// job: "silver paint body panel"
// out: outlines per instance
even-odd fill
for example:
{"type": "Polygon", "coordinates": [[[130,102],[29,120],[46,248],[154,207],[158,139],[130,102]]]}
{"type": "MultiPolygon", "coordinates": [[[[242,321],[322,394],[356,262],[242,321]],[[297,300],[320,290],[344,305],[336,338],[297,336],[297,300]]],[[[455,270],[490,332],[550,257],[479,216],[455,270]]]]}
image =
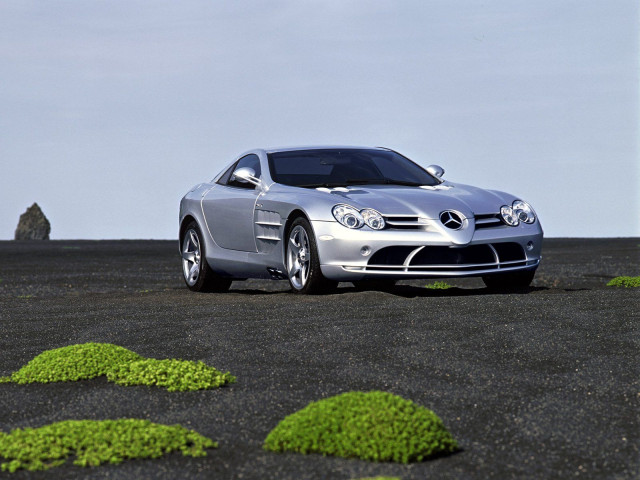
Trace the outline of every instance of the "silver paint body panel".
{"type": "Polygon", "coordinates": [[[401,279],[411,278],[476,276],[507,271],[535,269],[540,261],[543,232],[538,218],[533,224],[520,223],[516,228],[502,224],[491,228],[476,228],[476,217],[499,213],[501,205],[510,205],[519,198],[507,193],[487,190],[446,181],[436,187],[415,187],[391,185],[367,185],[336,189],[314,189],[275,184],[269,173],[267,153],[273,151],[335,147],[320,147],[292,147],[268,150],[258,149],[243,153],[230,163],[210,182],[196,185],[181,199],[179,219],[181,230],[188,219],[194,219],[204,234],[206,258],[212,269],[221,275],[239,279],[252,278],[273,278],[272,271],[285,272],[285,245],[287,221],[300,214],[305,215],[312,225],[317,243],[322,273],[329,279],[344,281],[383,277],[401,279]],[[454,267],[418,268],[408,265],[371,269],[367,267],[369,259],[380,249],[391,246],[421,247],[440,246],[455,248],[504,242],[519,243],[523,248],[527,260],[513,264],[496,260],[495,264],[480,264],[464,269],[454,267]],[[373,208],[386,217],[393,217],[401,223],[405,217],[421,227],[415,230],[399,229],[372,230],[366,226],[359,229],[348,229],[337,222],[330,211],[339,202],[358,208],[373,208]],[[250,153],[259,155],[261,167],[261,185],[251,189],[246,189],[217,184],[217,180],[239,159],[250,153]],[[466,216],[464,228],[458,230],[447,229],[438,218],[443,210],[454,210],[466,216]],[[363,247],[368,247],[371,253],[364,257],[360,252],[363,247]],[[526,247],[530,241],[534,245],[530,251],[526,247]]]}

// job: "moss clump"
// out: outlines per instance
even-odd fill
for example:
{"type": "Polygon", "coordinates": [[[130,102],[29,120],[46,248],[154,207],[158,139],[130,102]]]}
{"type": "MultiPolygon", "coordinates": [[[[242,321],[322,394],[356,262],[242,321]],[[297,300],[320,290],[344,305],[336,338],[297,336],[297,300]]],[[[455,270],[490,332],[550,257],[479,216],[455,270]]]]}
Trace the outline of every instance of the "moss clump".
{"type": "Polygon", "coordinates": [[[264,449],[278,452],[287,451],[351,457],[374,461],[391,461],[405,463],[422,460],[433,455],[454,452],[457,448],[457,444],[440,419],[431,411],[393,394],[378,391],[368,392],[350,392],[315,402],[282,420],[268,435],[264,444],[264,449]]]}
{"type": "Polygon", "coordinates": [[[197,362],[173,359],[169,360],[146,359],[118,365],[107,373],[108,379],[122,385],[153,385],[165,387],[170,391],[190,391],[216,388],[235,382],[236,378],[229,373],[223,373],[212,367],[208,366],[202,362],[197,362]]]}
{"type": "Polygon", "coordinates": [[[97,466],[103,463],[119,464],[125,459],[156,458],[174,451],[179,451],[186,456],[198,457],[206,455],[205,448],[217,448],[218,444],[194,431],[178,425],[171,426],[152,423],[148,420],[132,419],[98,421],[88,420],[74,420],[58,422],[38,428],[16,429],[7,434],[0,431],[0,455],[9,461],[1,464],[2,471],[14,472],[19,469],[36,470],[44,470],[63,464],[69,456],[75,455],[74,465],[82,466],[97,466]]]}
{"type": "Polygon", "coordinates": [[[442,281],[437,281],[433,283],[425,285],[425,288],[430,289],[437,289],[442,290],[452,288],[452,285],[442,281]]]}
{"type": "Polygon", "coordinates": [[[153,385],[165,387],[170,391],[183,391],[209,389],[235,382],[236,378],[229,373],[223,373],[201,362],[178,360],[163,360],[147,359],[125,348],[116,345],[100,343],[87,343],[59,348],[43,352],[9,377],[0,377],[0,383],[13,382],[23,384],[36,382],[43,383],[83,380],[105,375],[110,380],[122,385],[153,385]]]}
{"type": "Polygon", "coordinates": [[[620,276],[611,280],[607,285],[608,286],[620,287],[629,288],[636,287],[640,287],[640,276],[633,277],[627,276],[620,276]]]}
{"type": "Polygon", "coordinates": [[[23,384],[36,382],[43,383],[90,379],[107,374],[115,366],[144,358],[126,348],[115,345],[102,343],[85,343],[87,344],[72,345],[46,351],[35,357],[26,365],[11,375],[11,380],[16,383],[23,384]]]}

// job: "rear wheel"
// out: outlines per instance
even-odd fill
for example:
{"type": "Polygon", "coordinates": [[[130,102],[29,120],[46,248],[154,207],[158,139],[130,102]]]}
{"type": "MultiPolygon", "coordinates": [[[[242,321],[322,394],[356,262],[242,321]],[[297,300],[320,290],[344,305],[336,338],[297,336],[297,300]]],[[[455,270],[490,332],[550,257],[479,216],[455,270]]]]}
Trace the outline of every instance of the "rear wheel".
{"type": "Polygon", "coordinates": [[[293,292],[307,294],[318,294],[330,292],[336,288],[338,282],[326,279],[321,272],[317,246],[311,225],[305,218],[299,217],[293,221],[288,231],[285,253],[287,274],[293,292]]]}
{"type": "Polygon", "coordinates": [[[356,290],[360,291],[364,291],[369,290],[376,291],[389,292],[394,290],[396,285],[396,280],[390,279],[379,279],[375,280],[366,280],[354,281],[352,282],[356,290]]]}
{"type": "Polygon", "coordinates": [[[483,276],[482,279],[485,284],[489,289],[497,291],[512,291],[526,288],[530,286],[535,274],[535,270],[529,270],[529,271],[498,274],[497,275],[483,276]]]}
{"type": "Polygon", "coordinates": [[[187,226],[181,238],[181,248],[183,275],[186,284],[190,290],[200,292],[223,292],[228,290],[233,280],[219,276],[211,269],[206,260],[204,240],[200,229],[196,222],[192,221],[187,226]]]}

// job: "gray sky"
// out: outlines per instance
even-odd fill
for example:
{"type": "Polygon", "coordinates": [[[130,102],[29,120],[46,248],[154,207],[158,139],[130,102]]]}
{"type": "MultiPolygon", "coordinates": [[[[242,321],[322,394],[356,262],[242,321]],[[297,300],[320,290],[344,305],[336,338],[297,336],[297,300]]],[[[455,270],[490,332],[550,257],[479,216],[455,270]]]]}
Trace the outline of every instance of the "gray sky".
{"type": "Polygon", "coordinates": [[[62,1],[0,0],[0,239],[12,239],[19,215],[36,200],[52,223],[52,238],[176,238],[179,199],[194,184],[211,179],[232,157],[250,148],[283,145],[316,144],[382,145],[397,149],[425,166],[434,163],[444,166],[448,180],[515,193],[531,203],[539,214],[547,236],[640,236],[639,167],[639,10],[637,0],[595,1],[324,1],[62,1]]]}

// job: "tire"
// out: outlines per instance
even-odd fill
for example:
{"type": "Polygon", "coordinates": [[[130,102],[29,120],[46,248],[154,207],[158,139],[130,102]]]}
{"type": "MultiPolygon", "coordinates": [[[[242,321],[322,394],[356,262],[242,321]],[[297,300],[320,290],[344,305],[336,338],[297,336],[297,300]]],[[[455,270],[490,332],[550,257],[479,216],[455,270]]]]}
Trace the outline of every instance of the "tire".
{"type": "Polygon", "coordinates": [[[298,217],[292,223],[287,231],[285,251],[285,263],[287,275],[293,292],[303,294],[319,294],[331,292],[337,287],[338,282],[332,281],[324,277],[321,271],[317,245],[312,227],[306,218],[298,217]]]}
{"type": "Polygon", "coordinates": [[[354,286],[357,291],[365,291],[370,290],[375,291],[390,292],[394,290],[396,285],[397,280],[389,279],[380,279],[376,280],[366,280],[354,281],[352,282],[354,286]]]}
{"type": "Polygon", "coordinates": [[[183,279],[190,290],[198,292],[224,292],[229,290],[232,280],[218,275],[213,271],[206,260],[206,256],[204,238],[200,228],[196,222],[192,221],[186,227],[180,240],[182,260],[183,279]]]}
{"type": "Polygon", "coordinates": [[[482,279],[485,284],[490,290],[499,291],[515,291],[525,289],[529,287],[535,275],[535,270],[527,270],[529,271],[520,272],[506,273],[487,276],[483,276],[482,279]]]}

